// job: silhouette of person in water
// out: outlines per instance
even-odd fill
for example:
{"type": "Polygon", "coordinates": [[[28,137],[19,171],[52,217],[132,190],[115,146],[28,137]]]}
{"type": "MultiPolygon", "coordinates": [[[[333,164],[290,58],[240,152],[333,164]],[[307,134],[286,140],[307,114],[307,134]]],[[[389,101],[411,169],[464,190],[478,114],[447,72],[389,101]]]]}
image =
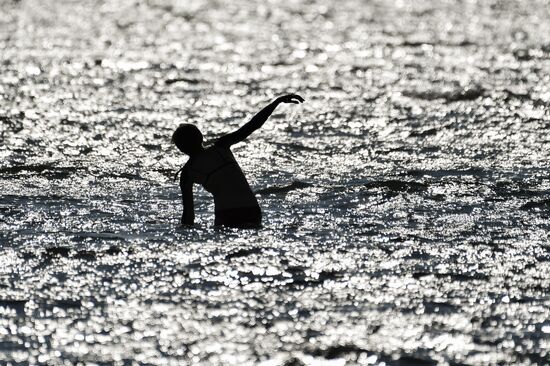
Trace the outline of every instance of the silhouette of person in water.
{"type": "Polygon", "coordinates": [[[172,141],[180,151],[188,155],[189,159],[181,170],[180,182],[183,204],[183,214],[181,220],[182,225],[192,225],[194,221],[193,183],[197,183],[201,185],[209,192],[213,194],[215,206],[215,225],[221,225],[233,227],[258,227],[261,223],[261,210],[245,176],[230,149],[232,145],[244,140],[253,132],[261,127],[280,103],[291,103],[298,104],[305,101],[300,95],[290,94],[278,98],[259,112],[247,123],[236,131],[225,135],[216,140],[211,146],[203,147],[203,136],[197,127],[191,124],[180,124],[172,135],[172,141]]]}

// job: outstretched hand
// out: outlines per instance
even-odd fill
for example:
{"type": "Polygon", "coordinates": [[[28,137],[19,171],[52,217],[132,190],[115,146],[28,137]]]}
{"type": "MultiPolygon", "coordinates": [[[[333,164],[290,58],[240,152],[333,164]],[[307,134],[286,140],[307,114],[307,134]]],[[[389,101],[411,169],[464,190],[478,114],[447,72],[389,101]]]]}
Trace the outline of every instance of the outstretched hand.
{"type": "Polygon", "coordinates": [[[289,94],[277,98],[277,102],[282,103],[288,103],[299,104],[304,102],[306,100],[300,96],[296,94],[289,94]]]}

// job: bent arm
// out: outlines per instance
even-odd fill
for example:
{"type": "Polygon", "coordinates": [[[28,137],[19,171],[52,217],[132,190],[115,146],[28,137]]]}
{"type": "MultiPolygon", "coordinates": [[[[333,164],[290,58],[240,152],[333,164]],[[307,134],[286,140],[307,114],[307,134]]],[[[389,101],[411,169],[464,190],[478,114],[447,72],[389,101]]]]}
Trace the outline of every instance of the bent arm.
{"type": "Polygon", "coordinates": [[[298,95],[292,94],[280,97],[265,107],[259,112],[247,123],[236,131],[229,134],[225,135],[218,139],[217,144],[226,146],[230,146],[246,139],[251,134],[262,126],[280,103],[292,103],[296,104],[301,103],[305,100],[298,95]]]}
{"type": "Polygon", "coordinates": [[[183,182],[181,185],[182,196],[183,206],[183,214],[181,220],[181,225],[193,225],[194,221],[194,206],[193,197],[192,182],[183,182]]]}

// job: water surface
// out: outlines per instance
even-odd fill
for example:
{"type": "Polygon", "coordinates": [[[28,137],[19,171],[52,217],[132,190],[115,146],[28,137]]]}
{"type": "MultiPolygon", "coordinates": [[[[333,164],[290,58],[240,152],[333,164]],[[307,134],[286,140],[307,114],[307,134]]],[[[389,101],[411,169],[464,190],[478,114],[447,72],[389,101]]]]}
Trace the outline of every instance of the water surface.
{"type": "Polygon", "coordinates": [[[0,1],[0,360],[6,364],[229,365],[547,365],[550,350],[549,241],[550,193],[550,42],[550,1],[302,1],[115,1],[0,1]],[[236,128],[277,95],[297,91],[308,100],[301,106],[281,106],[263,128],[233,150],[258,195],[265,216],[263,229],[238,231],[213,227],[213,203],[206,191],[195,189],[197,224],[192,230],[178,227],[181,211],[179,189],[172,176],[186,160],[168,143],[172,132],[180,122],[196,123],[210,140],[236,128]]]}

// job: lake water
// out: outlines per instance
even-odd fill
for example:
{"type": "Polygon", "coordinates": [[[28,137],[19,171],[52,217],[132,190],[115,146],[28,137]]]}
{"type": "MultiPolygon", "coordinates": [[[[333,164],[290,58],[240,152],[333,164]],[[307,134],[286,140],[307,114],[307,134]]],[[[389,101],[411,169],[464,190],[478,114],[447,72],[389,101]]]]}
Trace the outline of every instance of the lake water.
{"type": "Polygon", "coordinates": [[[544,365],[550,360],[550,113],[550,1],[530,1],[249,1],[20,1],[0,0],[0,364],[197,365],[544,365]],[[211,139],[237,128],[277,95],[296,91],[307,99],[303,105],[281,105],[263,128],[233,149],[259,199],[264,215],[264,226],[256,231],[214,228],[212,198],[202,189],[195,190],[197,224],[193,229],[179,227],[181,208],[179,187],[172,177],[186,160],[168,141],[178,123],[194,123],[211,139]]]}

